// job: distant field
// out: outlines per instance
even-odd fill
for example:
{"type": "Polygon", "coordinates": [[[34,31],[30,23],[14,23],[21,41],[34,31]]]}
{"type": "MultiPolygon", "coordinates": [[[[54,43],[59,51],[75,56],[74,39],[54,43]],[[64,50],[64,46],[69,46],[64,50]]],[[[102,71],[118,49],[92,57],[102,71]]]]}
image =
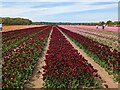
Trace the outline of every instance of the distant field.
{"type": "Polygon", "coordinates": [[[60,25],[60,26],[69,30],[76,33],[80,33],[79,34],[94,40],[98,42],[113,48],[114,49],[118,50],[118,27],[105,27],[104,31],[100,25],[98,29],[97,30],[95,26],[87,26],[73,25],[60,25]]]}
{"type": "Polygon", "coordinates": [[[12,31],[15,30],[27,28],[34,27],[39,27],[44,25],[3,25],[2,28],[2,32],[12,31]]]}

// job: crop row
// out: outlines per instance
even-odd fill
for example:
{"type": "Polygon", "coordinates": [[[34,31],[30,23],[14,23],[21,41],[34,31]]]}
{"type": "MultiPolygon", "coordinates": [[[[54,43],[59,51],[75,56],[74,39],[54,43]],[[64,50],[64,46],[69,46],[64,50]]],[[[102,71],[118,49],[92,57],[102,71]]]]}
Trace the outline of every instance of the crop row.
{"type": "Polygon", "coordinates": [[[46,26],[42,27],[37,28],[39,27],[35,28],[31,28],[22,30],[18,30],[13,32],[14,31],[8,32],[10,33],[6,33],[5,37],[7,35],[8,38],[5,40],[4,41],[4,36],[1,38],[3,38],[2,42],[3,46],[2,50],[3,49],[2,51],[5,52],[11,49],[11,48],[15,48],[16,47],[22,43],[27,40],[31,37],[38,33],[44,29],[48,27],[46,26]],[[11,32],[12,32],[12,36],[11,33],[11,32]]]}
{"type": "Polygon", "coordinates": [[[28,28],[16,30],[7,32],[2,32],[3,41],[9,40],[14,38],[26,32],[28,32],[32,30],[36,30],[40,28],[43,28],[41,27],[34,27],[32,28],[28,28]]]}
{"type": "MultiPolygon", "coordinates": [[[[81,31],[86,32],[86,33],[95,35],[101,37],[109,39],[118,40],[118,35],[117,37],[118,34],[114,32],[112,34],[112,31],[110,35],[110,33],[104,33],[99,30],[92,30],[94,31],[87,29],[79,29],[79,31],[81,31]]],[[[107,32],[107,31],[106,30],[106,32],[107,32]]],[[[108,30],[108,32],[109,32],[109,31],[108,30]]]]}
{"type": "Polygon", "coordinates": [[[114,49],[118,50],[118,42],[119,41],[110,39],[99,37],[96,35],[94,35],[82,32],[78,31],[75,33],[79,33],[79,34],[91,39],[92,39],[97,42],[101,43],[110,47],[112,48],[110,49],[114,49]]]}
{"type": "Polygon", "coordinates": [[[55,27],[53,27],[53,31],[51,37],[49,48],[47,51],[45,62],[46,64],[47,65],[43,66],[44,70],[43,78],[44,82],[44,88],[78,88],[89,87],[93,86],[94,87],[98,87],[100,84],[98,79],[96,78],[98,77],[97,70],[93,68],[93,66],[87,62],[87,60],[82,57],[78,51],[74,49],[70,42],[66,40],[66,39],[60,31],[55,27]]]}
{"type": "Polygon", "coordinates": [[[109,72],[109,73],[114,75],[114,80],[120,81],[120,76],[119,78],[118,73],[120,70],[120,52],[118,52],[118,51],[114,49],[115,50],[111,50],[110,47],[109,47],[106,45],[104,45],[92,40],[93,39],[87,38],[79,34],[75,33],[72,32],[63,28],[59,27],[68,37],[72,40],[82,49],[88,54],[92,57],[93,57],[94,60],[103,67],[105,68],[105,70],[109,72]]]}
{"type": "Polygon", "coordinates": [[[118,49],[118,34],[113,32],[114,33],[111,32],[112,33],[107,33],[108,32],[110,31],[106,31],[106,32],[104,30],[104,32],[100,30],[93,30],[89,29],[91,30],[87,29],[82,29],[79,27],[72,26],[74,27],[70,26],[66,26],[64,27],[63,25],[62,27],[67,29],[73,32],[78,33],[84,36],[94,40],[98,42],[108,46],[112,48],[113,49],[119,50],[118,49]]]}
{"type": "Polygon", "coordinates": [[[50,26],[45,30],[44,30],[31,38],[14,49],[10,50],[10,51],[3,54],[3,65],[2,69],[3,85],[3,89],[8,88],[22,88],[24,84],[28,79],[29,76],[31,75],[34,68],[38,59],[42,54],[43,48],[44,50],[44,45],[45,45],[48,38],[49,34],[51,30],[51,26],[50,26]]]}

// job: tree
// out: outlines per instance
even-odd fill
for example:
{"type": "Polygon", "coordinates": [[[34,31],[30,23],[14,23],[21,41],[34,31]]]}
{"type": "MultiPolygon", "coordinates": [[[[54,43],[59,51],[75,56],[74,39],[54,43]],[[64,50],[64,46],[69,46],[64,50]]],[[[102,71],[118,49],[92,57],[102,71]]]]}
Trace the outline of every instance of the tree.
{"type": "Polygon", "coordinates": [[[115,24],[110,20],[106,22],[106,25],[111,26],[113,26],[115,24]]]}
{"type": "Polygon", "coordinates": [[[20,18],[14,18],[4,17],[6,18],[2,18],[2,23],[6,25],[28,25],[32,24],[32,21],[28,19],[20,18]]]}
{"type": "Polygon", "coordinates": [[[100,24],[98,25],[104,25],[106,23],[103,21],[98,23],[100,24]]]}

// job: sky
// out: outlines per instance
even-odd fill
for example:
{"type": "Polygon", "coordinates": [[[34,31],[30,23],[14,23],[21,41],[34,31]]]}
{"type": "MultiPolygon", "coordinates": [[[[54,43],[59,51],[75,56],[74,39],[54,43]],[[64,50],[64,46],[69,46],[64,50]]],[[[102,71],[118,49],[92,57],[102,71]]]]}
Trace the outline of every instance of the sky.
{"type": "Polygon", "coordinates": [[[113,21],[117,21],[118,19],[118,1],[120,0],[0,0],[0,17],[18,17],[27,18],[35,22],[71,22],[75,23],[80,22],[96,22],[112,20],[113,21]]]}

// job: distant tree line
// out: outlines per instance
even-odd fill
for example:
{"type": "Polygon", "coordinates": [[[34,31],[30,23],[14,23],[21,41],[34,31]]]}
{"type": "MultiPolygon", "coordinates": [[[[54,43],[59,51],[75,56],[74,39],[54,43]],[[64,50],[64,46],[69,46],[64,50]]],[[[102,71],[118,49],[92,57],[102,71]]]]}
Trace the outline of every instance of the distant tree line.
{"type": "Polygon", "coordinates": [[[99,26],[106,24],[104,25],[111,26],[120,26],[120,21],[117,21],[113,22],[110,20],[106,22],[104,22],[104,21],[96,23],[75,23],[65,22],[67,23],[63,22],[65,23],[61,22],[34,22],[31,24],[40,25],[46,25],[44,24],[49,25],[91,25],[89,26],[101,25],[99,26]]]}
{"type": "Polygon", "coordinates": [[[31,24],[38,25],[46,25],[44,24],[49,25],[79,25],[81,23],[74,23],[66,22],[68,23],[64,22],[34,22],[31,24]]]}
{"type": "Polygon", "coordinates": [[[28,19],[20,18],[15,18],[6,17],[2,18],[2,24],[9,25],[28,25],[32,24],[32,21],[28,19]]]}
{"type": "Polygon", "coordinates": [[[120,21],[115,21],[113,22],[110,20],[106,22],[106,25],[111,26],[115,26],[113,25],[120,26],[120,21]]]}
{"type": "Polygon", "coordinates": [[[103,22],[91,23],[93,22],[89,23],[78,23],[64,22],[32,22],[31,20],[23,18],[15,18],[5,17],[1,18],[0,16],[0,24],[2,21],[2,24],[9,25],[32,25],[30,24],[37,25],[88,25],[92,26],[99,25],[105,25],[103,24],[110,26],[120,26],[120,21],[114,21],[114,22],[110,20],[106,21],[108,22],[101,21],[103,22]]]}
{"type": "Polygon", "coordinates": [[[91,25],[89,26],[101,25],[99,26],[106,24],[104,25],[111,26],[120,26],[120,21],[114,21],[114,22],[110,20],[106,21],[108,22],[101,21],[103,22],[93,23],[80,23],[80,25],[91,25]]]}
{"type": "Polygon", "coordinates": [[[120,26],[120,21],[114,21],[114,22],[110,20],[109,20],[106,22],[103,21],[99,23],[99,25],[103,25],[104,24],[108,26],[120,26]]]}

